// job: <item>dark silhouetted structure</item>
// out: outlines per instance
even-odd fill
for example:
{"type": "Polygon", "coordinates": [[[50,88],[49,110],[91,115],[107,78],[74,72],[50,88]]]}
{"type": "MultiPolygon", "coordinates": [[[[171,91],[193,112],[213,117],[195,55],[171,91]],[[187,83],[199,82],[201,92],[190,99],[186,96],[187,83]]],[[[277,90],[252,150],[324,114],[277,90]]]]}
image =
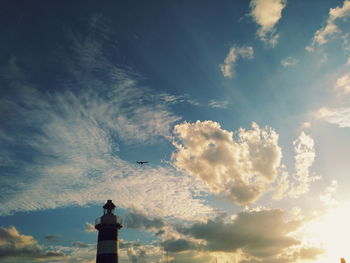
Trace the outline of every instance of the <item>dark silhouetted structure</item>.
{"type": "Polygon", "coordinates": [[[119,219],[114,213],[115,206],[112,201],[113,200],[108,200],[106,204],[103,207],[104,211],[102,216],[96,220],[95,224],[95,228],[99,231],[98,236],[97,254],[96,259],[96,263],[118,263],[118,231],[122,226],[118,219],[119,219]]]}

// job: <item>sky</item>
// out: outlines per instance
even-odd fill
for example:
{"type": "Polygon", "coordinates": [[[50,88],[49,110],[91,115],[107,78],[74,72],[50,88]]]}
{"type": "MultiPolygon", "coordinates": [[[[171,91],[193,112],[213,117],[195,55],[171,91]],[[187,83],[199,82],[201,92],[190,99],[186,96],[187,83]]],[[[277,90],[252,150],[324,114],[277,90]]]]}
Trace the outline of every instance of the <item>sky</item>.
{"type": "Polygon", "coordinates": [[[171,262],[194,263],[320,263],[339,262],[342,257],[350,261],[348,242],[350,214],[349,172],[350,140],[350,0],[258,0],[182,1],[178,0],[122,1],[16,1],[5,0],[0,3],[0,64],[0,262],[46,262],[95,263],[97,235],[94,225],[107,199],[112,199],[124,226],[120,231],[120,263],[158,263],[171,262]],[[136,161],[149,161],[140,166],[136,161]]]}

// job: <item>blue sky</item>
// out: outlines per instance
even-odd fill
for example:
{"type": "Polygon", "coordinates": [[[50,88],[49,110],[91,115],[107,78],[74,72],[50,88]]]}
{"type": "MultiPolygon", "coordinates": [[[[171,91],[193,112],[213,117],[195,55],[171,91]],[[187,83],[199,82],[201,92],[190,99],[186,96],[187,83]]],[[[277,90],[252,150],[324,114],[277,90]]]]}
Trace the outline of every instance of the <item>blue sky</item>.
{"type": "Polygon", "coordinates": [[[0,23],[2,29],[0,79],[0,258],[2,262],[95,262],[97,233],[93,228],[94,220],[101,215],[103,204],[110,198],[118,207],[117,212],[123,220],[124,227],[121,231],[120,262],[166,262],[166,250],[170,261],[191,263],[210,262],[261,263],[270,262],[336,262],[341,257],[350,258],[346,243],[350,196],[347,190],[349,186],[350,64],[349,0],[328,0],[310,1],[290,0],[215,1],[105,1],[77,1],[70,3],[39,1],[32,2],[6,1],[2,3],[0,23]],[[149,161],[144,165],[136,165],[139,160],[149,161]]]}

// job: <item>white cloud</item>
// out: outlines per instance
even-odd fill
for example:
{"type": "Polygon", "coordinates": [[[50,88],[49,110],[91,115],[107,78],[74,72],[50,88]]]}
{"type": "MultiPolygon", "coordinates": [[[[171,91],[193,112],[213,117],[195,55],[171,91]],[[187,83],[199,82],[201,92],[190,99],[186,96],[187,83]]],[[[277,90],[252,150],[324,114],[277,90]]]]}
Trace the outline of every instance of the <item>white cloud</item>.
{"type": "Polygon", "coordinates": [[[120,255],[119,253],[120,261],[123,262],[141,263],[154,262],[164,263],[170,260],[172,256],[166,256],[164,252],[160,247],[155,244],[140,244],[130,242],[122,249],[120,249],[120,255]]]}
{"type": "Polygon", "coordinates": [[[267,127],[261,128],[255,123],[252,124],[252,130],[248,130],[240,129],[237,135],[237,140],[234,140],[233,133],[222,129],[218,123],[211,121],[198,122],[192,123],[183,123],[175,126],[174,131],[176,139],[173,143],[178,150],[172,154],[173,166],[195,177],[199,178],[209,186],[212,191],[218,194],[222,194],[235,203],[241,205],[252,203],[258,199],[268,190],[271,183],[276,179],[281,157],[281,150],[278,144],[278,134],[272,129],[267,127]]]}
{"type": "Polygon", "coordinates": [[[298,59],[291,57],[287,57],[289,58],[284,59],[281,61],[281,65],[284,67],[288,67],[296,65],[299,62],[298,59]]]}
{"type": "Polygon", "coordinates": [[[329,207],[336,207],[338,204],[338,202],[336,198],[335,197],[337,193],[338,187],[338,183],[336,180],[332,180],[330,185],[326,187],[326,189],[321,193],[320,197],[319,197],[322,203],[329,207]]]}
{"type": "Polygon", "coordinates": [[[287,0],[251,0],[250,5],[251,10],[250,14],[253,18],[255,22],[259,25],[259,30],[258,28],[257,34],[260,40],[269,45],[274,46],[276,45],[279,37],[276,31],[275,27],[278,22],[282,16],[282,11],[286,5],[287,0]]]}
{"type": "Polygon", "coordinates": [[[295,169],[296,171],[294,175],[294,179],[296,180],[296,184],[293,184],[290,190],[289,195],[292,197],[298,197],[303,194],[307,193],[309,191],[310,183],[320,178],[312,175],[311,177],[309,170],[313,163],[315,159],[314,140],[308,135],[303,132],[301,132],[300,136],[293,142],[295,153],[295,169]]]}
{"type": "Polygon", "coordinates": [[[350,108],[342,107],[344,108],[329,108],[325,107],[318,110],[315,115],[317,119],[322,119],[330,123],[335,124],[342,128],[346,128],[350,127],[350,108]]]}
{"type": "MultiPolygon", "coordinates": [[[[206,188],[192,178],[183,175],[177,174],[172,169],[166,168],[145,168],[138,170],[117,158],[113,158],[111,161],[106,163],[106,167],[95,167],[96,170],[92,171],[90,167],[83,168],[77,168],[81,165],[73,162],[53,169],[49,168],[47,175],[40,178],[40,182],[28,186],[14,198],[3,201],[0,211],[3,214],[19,211],[31,211],[41,209],[47,209],[76,204],[83,205],[94,203],[102,204],[108,199],[114,199],[118,207],[127,208],[132,207],[146,214],[192,219],[199,217],[207,217],[214,210],[206,205],[204,201],[200,196],[200,192],[207,192],[206,188]],[[78,166],[75,168],[70,169],[70,166],[78,166]]],[[[91,166],[99,162],[107,162],[104,160],[100,159],[91,166]]]]}
{"type": "Polygon", "coordinates": [[[345,19],[346,17],[350,16],[350,2],[349,0],[345,0],[342,7],[331,8],[329,11],[329,16],[327,20],[326,25],[322,28],[316,31],[313,38],[312,45],[308,47],[307,48],[308,52],[313,50],[315,45],[318,44],[318,45],[322,45],[328,42],[332,36],[336,33],[342,33],[341,29],[336,25],[337,20],[341,19],[345,19]]]}
{"type": "Polygon", "coordinates": [[[86,222],[85,231],[85,232],[92,233],[96,231],[96,230],[93,224],[92,224],[88,222],[86,222]]]}
{"type": "Polygon", "coordinates": [[[152,144],[171,135],[170,130],[175,121],[180,120],[168,108],[169,101],[163,97],[138,83],[138,78],[128,72],[117,67],[107,60],[105,55],[89,44],[80,44],[77,61],[68,65],[71,74],[66,76],[71,79],[67,85],[63,84],[60,90],[44,93],[32,87],[33,85],[17,75],[8,80],[13,88],[14,98],[2,97],[0,105],[0,114],[4,116],[11,114],[12,118],[3,117],[4,121],[1,130],[0,137],[3,147],[0,160],[4,170],[0,187],[1,215],[21,211],[29,211],[53,208],[77,204],[82,205],[97,203],[102,204],[108,199],[112,199],[121,207],[127,208],[134,207],[139,210],[156,215],[190,218],[201,216],[206,217],[212,210],[199,195],[201,191],[207,192],[207,188],[200,182],[177,172],[171,167],[150,166],[140,168],[123,160],[120,156],[122,151],[120,144],[152,144]],[[96,77],[93,72],[100,70],[104,77],[96,77]],[[6,127],[11,127],[19,132],[7,131],[6,127]],[[82,89],[70,86],[70,81],[82,89]]]}
{"type": "Polygon", "coordinates": [[[300,128],[300,130],[305,130],[310,129],[312,125],[311,122],[306,122],[308,121],[301,123],[300,128]]]}
{"type": "Polygon", "coordinates": [[[194,252],[203,253],[208,253],[207,257],[215,261],[216,258],[223,262],[229,261],[251,263],[264,262],[262,263],[275,262],[282,262],[287,263],[298,262],[298,260],[315,258],[324,252],[321,248],[313,246],[302,244],[302,240],[297,235],[297,231],[303,227],[306,220],[279,209],[260,209],[241,212],[235,215],[231,220],[221,217],[203,222],[184,227],[178,227],[178,229],[183,235],[181,239],[170,238],[161,243],[165,250],[171,251],[171,253],[178,262],[181,255],[188,254],[194,252]]]}
{"type": "Polygon", "coordinates": [[[281,175],[278,179],[277,177],[275,188],[274,186],[272,198],[274,200],[280,200],[286,196],[288,195],[288,191],[290,188],[290,184],[289,175],[287,171],[283,171],[281,174],[281,175]]]}
{"type": "Polygon", "coordinates": [[[350,57],[347,59],[346,66],[350,66],[350,57]]]}
{"type": "Polygon", "coordinates": [[[350,72],[348,73],[347,73],[338,78],[335,85],[335,89],[338,90],[342,91],[344,93],[350,93],[350,72]]]}
{"type": "Polygon", "coordinates": [[[214,108],[220,108],[224,109],[227,108],[228,104],[229,106],[229,101],[225,100],[210,100],[209,104],[208,105],[209,107],[214,108]]]}
{"type": "Polygon", "coordinates": [[[252,47],[251,46],[247,46],[237,47],[233,46],[235,47],[231,47],[229,52],[227,56],[224,61],[224,63],[220,65],[221,73],[222,71],[223,76],[227,78],[231,78],[235,76],[235,71],[234,69],[239,58],[250,59],[254,58],[254,51],[252,47]]]}
{"type": "Polygon", "coordinates": [[[65,259],[65,255],[61,251],[57,250],[49,250],[44,248],[31,236],[21,234],[15,227],[12,226],[7,228],[3,227],[0,227],[0,257],[1,261],[10,262],[19,262],[20,259],[22,263],[23,262],[28,262],[48,260],[54,260],[65,259]]]}
{"type": "Polygon", "coordinates": [[[188,94],[182,95],[176,95],[178,96],[167,94],[168,93],[163,93],[158,96],[162,99],[161,100],[165,102],[165,104],[171,105],[173,104],[186,103],[190,104],[194,106],[201,106],[201,104],[197,101],[189,96],[188,94]]]}
{"type": "Polygon", "coordinates": [[[261,128],[256,124],[252,123],[252,130],[241,129],[235,134],[221,128],[218,123],[211,121],[198,121],[194,123],[185,122],[174,127],[174,145],[177,151],[172,154],[173,165],[178,169],[205,182],[215,194],[222,195],[238,205],[246,205],[256,202],[265,192],[273,191],[273,199],[280,199],[287,196],[295,198],[309,191],[310,184],[319,177],[309,175],[309,171],[315,159],[314,140],[303,132],[294,142],[295,152],[295,172],[292,179],[281,161],[281,149],[278,144],[278,134],[272,129],[267,127],[261,128]]]}

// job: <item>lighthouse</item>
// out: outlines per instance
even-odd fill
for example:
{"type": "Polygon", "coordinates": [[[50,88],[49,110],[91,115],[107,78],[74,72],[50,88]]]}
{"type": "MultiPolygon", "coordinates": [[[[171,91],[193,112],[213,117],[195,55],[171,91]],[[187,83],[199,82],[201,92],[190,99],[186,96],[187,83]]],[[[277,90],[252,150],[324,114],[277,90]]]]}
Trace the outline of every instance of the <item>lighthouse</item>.
{"type": "Polygon", "coordinates": [[[118,263],[118,230],[122,228],[122,224],[119,222],[119,218],[113,213],[116,207],[111,200],[107,200],[107,203],[103,207],[103,216],[97,219],[96,218],[95,227],[98,231],[98,243],[97,248],[96,263],[118,263]]]}

